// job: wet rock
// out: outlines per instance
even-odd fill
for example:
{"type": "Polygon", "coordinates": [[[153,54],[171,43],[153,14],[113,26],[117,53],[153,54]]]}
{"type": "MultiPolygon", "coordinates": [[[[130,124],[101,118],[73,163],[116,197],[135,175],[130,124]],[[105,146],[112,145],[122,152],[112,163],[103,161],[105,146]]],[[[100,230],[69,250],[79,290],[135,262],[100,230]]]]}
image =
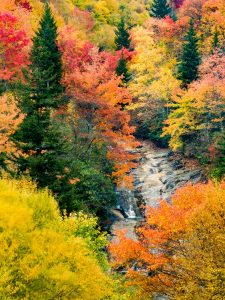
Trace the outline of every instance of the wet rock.
{"type": "Polygon", "coordinates": [[[119,220],[124,219],[124,216],[120,209],[112,209],[111,212],[112,216],[113,215],[116,220],[119,220]]]}
{"type": "Polygon", "coordinates": [[[150,174],[154,174],[158,173],[159,169],[160,168],[154,167],[152,168],[150,168],[149,171],[150,174]]]}
{"type": "Polygon", "coordinates": [[[175,183],[170,182],[168,183],[167,184],[165,190],[165,191],[169,190],[173,190],[175,187],[175,183]]]}
{"type": "Polygon", "coordinates": [[[189,179],[195,179],[201,177],[201,171],[199,170],[193,170],[195,171],[191,172],[189,177],[191,178],[189,179]]]}
{"type": "Polygon", "coordinates": [[[118,202],[120,209],[120,215],[128,217],[125,219],[123,218],[116,221],[113,225],[113,231],[117,228],[124,229],[128,228],[128,235],[134,237],[135,233],[134,228],[137,223],[137,219],[144,215],[144,208],[140,209],[143,205],[149,205],[153,207],[158,207],[161,198],[171,204],[171,197],[177,187],[183,186],[190,181],[195,183],[201,180],[201,170],[192,170],[185,168],[181,160],[182,159],[175,159],[173,153],[164,149],[152,147],[151,144],[143,143],[143,147],[141,150],[142,159],[138,168],[132,171],[134,178],[134,190],[118,190],[118,202]]]}
{"type": "Polygon", "coordinates": [[[175,160],[174,162],[173,160],[172,167],[175,171],[176,170],[182,169],[184,166],[181,161],[182,160],[175,160]]]}

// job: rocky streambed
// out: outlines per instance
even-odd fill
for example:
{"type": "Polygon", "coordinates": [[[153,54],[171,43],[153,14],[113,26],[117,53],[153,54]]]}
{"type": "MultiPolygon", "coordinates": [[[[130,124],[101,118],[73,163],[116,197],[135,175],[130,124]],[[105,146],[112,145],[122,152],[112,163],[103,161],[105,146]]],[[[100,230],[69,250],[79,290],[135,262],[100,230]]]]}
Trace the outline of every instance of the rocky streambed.
{"type": "Polygon", "coordinates": [[[133,171],[134,181],[134,186],[132,191],[122,187],[117,191],[118,197],[117,207],[112,212],[114,216],[114,221],[112,227],[112,239],[116,239],[116,230],[121,229],[126,229],[126,235],[131,238],[135,238],[135,228],[144,218],[143,212],[140,208],[142,204],[157,207],[161,198],[169,202],[172,195],[177,188],[190,182],[194,183],[199,182],[202,178],[202,173],[200,168],[195,166],[188,166],[175,156],[170,150],[158,148],[150,142],[143,142],[143,147],[139,150],[140,156],[140,163],[138,168],[133,171]]]}

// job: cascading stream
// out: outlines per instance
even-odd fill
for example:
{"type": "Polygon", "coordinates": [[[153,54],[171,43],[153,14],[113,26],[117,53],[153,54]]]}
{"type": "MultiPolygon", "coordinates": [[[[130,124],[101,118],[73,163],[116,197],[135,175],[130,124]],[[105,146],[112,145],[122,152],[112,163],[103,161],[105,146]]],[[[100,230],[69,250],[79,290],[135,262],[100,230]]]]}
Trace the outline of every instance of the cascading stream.
{"type": "Polygon", "coordinates": [[[141,158],[139,167],[133,171],[134,181],[134,188],[131,190],[121,188],[117,191],[118,197],[118,203],[117,208],[112,211],[116,219],[112,226],[113,239],[116,239],[116,229],[126,229],[126,235],[131,238],[135,238],[135,226],[143,219],[143,215],[140,209],[141,204],[157,207],[159,204],[160,198],[170,202],[170,197],[177,188],[190,182],[195,183],[201,180],[202,174],[200,169],[186,168],[177,160],[174,157],[168,149],[162,149],[155,147],[151,142],[142,142],[143,146],[140,150],[140,154],[141,158]]]}
{"type": "MultiPolygon", "coordinates": [[[[159,206],[160,198],[170,202],[170,197],[177,188],[190,182],[195,183],[202,179],[202,173],[200,169],[194,168],[186,168],[180,161],[176,159],[168,149],[162,149],[155,147],[151,142],[143,142],[143,146],[140,150],[140,154],[141,158],[139,167],[133,171],[134,181],[134,188],[131,190],[121,188],[117,191],[118,197],[118,203],[117,208],[112,211],[115,217],[115,221],[112,226],[112,240],[116,241],[117,237],[116,232],[118,230],[126,230],[126,236],[133,239],[137,238],[135,234],[135,228],[144,218],[140,208],[142,204],[154,207],[159,206]]],[[[161,295],[155,295],[153,300],[168,300],[168,297],[161,295]]]]}

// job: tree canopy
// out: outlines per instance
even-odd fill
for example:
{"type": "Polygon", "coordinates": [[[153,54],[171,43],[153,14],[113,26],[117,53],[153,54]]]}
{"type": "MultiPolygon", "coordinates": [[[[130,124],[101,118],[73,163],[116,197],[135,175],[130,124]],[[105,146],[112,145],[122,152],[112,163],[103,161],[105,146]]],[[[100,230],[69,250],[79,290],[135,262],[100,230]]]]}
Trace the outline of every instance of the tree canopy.
{"type": "MultiPolygon", "coordinates": [[[[0,299],[108,299],[112,300],[149,299],[159,294],[168,295],[170,299],[224,299],[224,272],[223,259],[225,246],[223,233],[225,160],[225,0],[50,0],[0,0],[0,231],[0,299]],[[208,183],[187,186],[176,191],[172,198],[172,205],[162,201],[157,209],[140,207],[144,221],[131,220],[136,224],[137,241],[128,240],[121,232],[119,243],[110,246],[114,268],[109,268],[107,261],[107,233],[111,233],[112,223],[116,217],[126,223],[119,211],[118,198],[122,189],[130,196],[126,200],[144,204],[140,196],[142,181],[146,181],[145,177],[138,178],[135,170],[145,159],[145,148],[141,149],[143,140],[150,141],[149,145],[168,148],[168,156],[164,158],[175,170],[164,173],[164,163],[159,169],[159,174],[155,174],[155,167],[149,170],[153,177],[178,175],[186,165],[198,166],[208,183]],[[176,167],[176,161],[183,162],[176,167]]],[[[170,197],[170,187],[166,181],[166,195],[170,197]]]]}
{"type": "Polygon", "coordinates": [[[211,182],[207,184],[201,184],[191,185],[178,189],[172,197],[172,206],[163,200],[158,208],[147,207],[147,223],[137,229],[138,240],[136,241],[127,238],[123,232],[120,233],[120,242],[111,245],[110,248],[113,259],[113,268],[126,268],[126,275],[131,285],[134,285],[142,291],[142,297],[147,298],[154,292],[161,294],[167,295],[173,299],[211,299],[215,298],[222,299],[224,296],[224,290],[222,287],[224,283],[224,253],[225,249],[224,240],[224,225],[225,195],[224,182],[219,185],[211,182]]]}
{"type": "Polygon", "coordinates": [[[88,230],[92,240],[94,237],[94,224],[92,220],[86,219],[86,229],[83,233],[84,223],[83,217],[79,216],[74,216],[70,218],[61,217],[55,200],[49,195],[48,191],[37,191],[34,185],[30,182],[25,180],[17,181],[2,179],[0,182],[0,204],[2,216],[0,223],[1,229],[0,242],[1,240],[0,261],[0,266],[1,280],[0,291],[1,299],[49,299],[53,298],[74,299],[102,299],[111,295],[111,287],[110,279],[103,272],[93,252],[94,242],[89,241],[89,245],[84,241],[88,239],[88,230]],[[91,233],[88,227],[93,228],[91,233]]]}

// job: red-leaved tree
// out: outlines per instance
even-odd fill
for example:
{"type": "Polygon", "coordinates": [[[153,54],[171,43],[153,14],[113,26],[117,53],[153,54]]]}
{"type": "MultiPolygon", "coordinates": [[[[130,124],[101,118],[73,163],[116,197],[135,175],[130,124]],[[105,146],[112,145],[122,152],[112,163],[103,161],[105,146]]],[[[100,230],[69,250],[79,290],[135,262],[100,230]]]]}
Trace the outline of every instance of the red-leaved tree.
{"type": "Polygon", "coordinates": [[[129,113],[121,107],[131,104],[131,97],[127,89],[123,87],[121,78],[117,76],[115,72],[116,62],[119,58],[103,51],[101,53],[95,46],[88,42],[84,43],[79,42],[79,40],[72,38],[72,32],[67,29],[61,36],[61,40],[60,45],[63,56],[64,72],[63,84],[65,85],[67,92],[73,100],[72,102],[75,108],[78,113],[77,118],[82,118],[84,126],[81,131],[75,133],[83,136],[89,143],[104,143],[108,150],[108,158],[114,162],[114,171],[113,175],[117,183],[126,182],[129,186],[133,180],[128,176],[130,169],[136,165],[133,161],[136,157],[131,150],[138,145],[133,135],[134,127],[129,126],[130,118],[129,113]]]}
{"type": "Polygon", "coordinates": [[[9,13],[0,14],[0,80],[10,80],[17,75],[20,74],[22,68],[27,65],[28,61],[28,53],[26,47],[28,45],[29,41],[24,31],[17,28],[17,18],[9,13]]]}

